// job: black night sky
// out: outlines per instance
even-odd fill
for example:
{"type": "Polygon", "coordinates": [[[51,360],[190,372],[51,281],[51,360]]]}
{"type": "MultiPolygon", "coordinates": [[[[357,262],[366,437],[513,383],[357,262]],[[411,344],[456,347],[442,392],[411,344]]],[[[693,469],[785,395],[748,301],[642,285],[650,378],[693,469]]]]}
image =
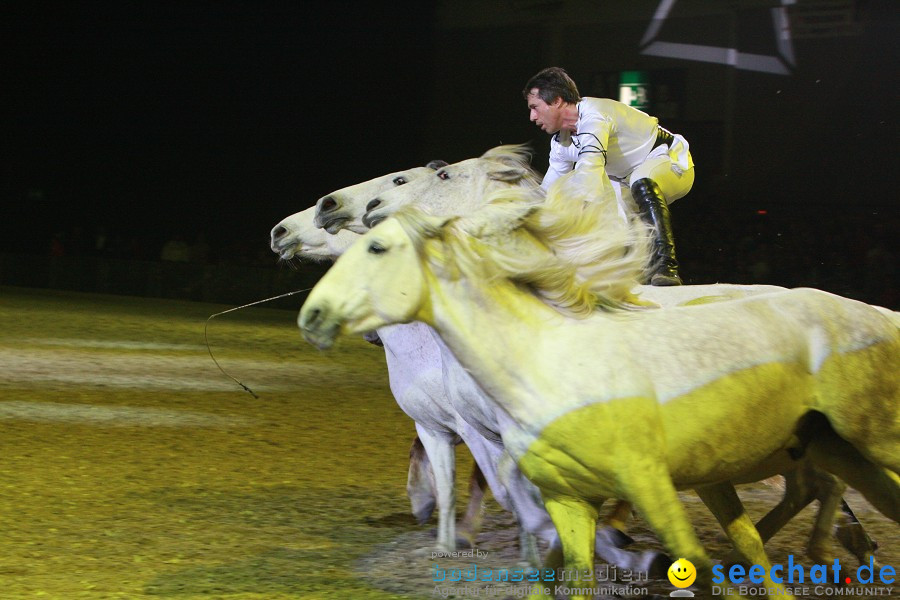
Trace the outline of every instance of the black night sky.
{"type": "MultiPolygon", "coordinates": [[[[435,3],[244,0],[53,2],[5,2],[0,9],[0,107],[0,191],[3,201],[0,251],[45,254],[52,235],[78,228],[88,238],[99,229],[124,238],[144,238],[151,259],[160,241],[179,235],[191,242],[201,231],[222,257],[235,250],[266,255],[269,229],[286,215],[309,206],[332,190],[437,158],[454,161],[478,155],[498,143],[533,142],[537,169],[546,166],[547,137],[530,125],[518,90],[539,69],[553,44],[548,23],[539,19],[520,27],[506,20],[533,10],[564,11],[566,2],[499,2],[492,27],[439,31],[435,3]]],[[[881,227],[877,240],[891,240],[890,223],[897,223],[897,9],[891,0],[858,0],[849,4],[866,28],[859,36],[796,39],[797,69],[788,77],[714,67],[691,71],[693,97],[686,99],[700,116],[673,125],[690,140],[699,172],[693,191],[672,210],[687,261],[705,268],[718,256],[719,266],[706,279],[736,278],[730,263],[742,259],[741,239],[766,233],[772,241],[763,251],[792,256],[842,229],[842,211],[859,206],[855,228],[881,227]],[[766,231],[740,220],[775,201],[799,209],[766,231]],[[733,88],[732,173],[722,173],[724,96],[733,88]],[[792,228],[826,222],[831,229],[800,236],[792,228]],[[741,201],[754,211],[736,211],[741,201]]],[[[638,43],[656,4],[643,2],[634,18],[618,3],[614,33],[587,37],[589,59],[573,60],[568,37],[559,59],[590,96],[601,73],[615,73],[625,65],[678,72],[697,67],[673,59],[640,57],[638,43]]],[[[767,9],[748,2],[737,31],[747,51],[769,52],[772,41],[767,9]]],[[[717,20],[697,21],[687,15],[673,26],[681,36],[705,36],[717,20]]],[[[822,263],[818,252],[810,252],[800,272],[822,263]]],[[[803,280],[792,275],[771,282],[791,285],[803,280]]],[[[856,230],[843,243],[853,247],[856,230]]]]}
{"type": "Polygon", "coordinates": [[[96,227],[146,229],[149,238],[179,234],[190,238],[203,229],[214,240],[230,236],[264,242],[269,228],[283,216],[310,205],[328,191],[420,162],[417,140],[407,132],[428,90],[423,85],[431,57],[428,7],[410,11],[402,3],[230,1],[4,3],[0,33],[2,52],[2,193],[4,197],[4,249],[26,251],[31,243],[45,249],[47,236],[80,221],[88,234],[96,227]]]}

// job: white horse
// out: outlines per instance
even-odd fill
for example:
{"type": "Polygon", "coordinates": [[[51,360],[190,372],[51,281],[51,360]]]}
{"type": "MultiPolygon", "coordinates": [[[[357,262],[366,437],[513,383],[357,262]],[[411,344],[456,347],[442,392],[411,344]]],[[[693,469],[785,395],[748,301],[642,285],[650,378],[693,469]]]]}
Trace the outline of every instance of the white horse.
{"type": "MultiPolygon", "coordinates": [[[[380,328],[377,334],[385,348],[391,390],[399,406],[415,421],[418,437],[412,448],[407,488],[415,517],[421,522],[427,520],[436,503],[438,510],[437,550],[454,551],[457,543],[455,516],[455,459],[453,447],[464,440],[477,463],[470,477],[470,499],[460,531],[466,542],[472,544],[479,527],[485,477],[500,505],[514,513],[520,522],[532,523],[535,511],[544,514],[527,481],[509,477],[502,485],[497,478],[495,468],[503,449],[494,442],[488,442],[455,413],[443,390],[442,365],[432,334],[419,324],[380,328]],[[509,499],[508,488],[513,488],[518,501],[509,499]]],[[[302,258],[317,260],[334,260],[345,251],[358,235],[342,229],[331,234],[313,226],[315,208],[292,214],[271,229],[271,249],[283,260],[302,258]]],[[[335,191],[320,199],[317,204],[366,201],[375,195],[432,173],[446,162],[432,161],[428,166],[390,174],[335,191]]],[[[600,534],[598,543],[611,546],[597,548],[601,555],[622,567],[649,568],[657,553],[649,553],[632,558],[630,553],[620,552],[600,534]]],[[[539,563],[537,547],[531,534],[524,530],[520,532],[523,561],[539,563]]],[[[553,525],[547,516],[544,527],[553,525]]]]}
{"type": "Polygon", "coordinates": [[[279,222],[270,232],[270,248],[284,261],[290,261],[295,258],[306,259],[316,262],[329,262],[334,260],[344,252],[359,236],[347,230],[339,230],[333,235],[314,226],[313,222],[315,206],[293,214],[279,222]]]}
{"type": "MultiPolygon", "coordinates": [[[[430,340],[430,333],[421,331],[420,325],[379,328],[378,336],[385,349],[391,391],[399,405],[414,421],[419,440],[431,466],[438,509],[437,548],[443,551],[456,550],[455,495],[455,445],[464,438],[457,433],[457,429],[470,430],[448,408],[449,403],[442,402],[442,374],[439,356],[422,338],[430,340]]],[[[313,226],[315,208],[310,208],[285,218],[271,230],[271,248],[283,261],[298,258],[317,260],[335,260],[359,236],[344,230],[331,234],[313,226]]],[[[366,198],[424,176],[444,165],[443,161],[433,161],[426,166],[389,174],[332,192],[318,202],[366,198]]],[[[482,493],[473,494],[463,525],[464,536],[473,542],[477,527],[482,493]]],[[[490,463],[489,451],[476,434],[466,439],[477,464],[490,463]]],[[[409,486],[412,505],[427,505],[427,500],[418,500],[416,478],[422,475],[411,466],[409,486]]],[[[417,517],[421,519],[425,508],[420,508],[417,517]]],[[[502,491],[498,489],[495,495],[503,499],[502,491]]]]}
{"type": "MultiPolygon", "coordinates": [[[[418,181],[434,178],[444,181],[453,181],[454,192],[445,197],[432,194],[429,201],[436,214],[461,214],[453,203],[463,197],[481,198],[492,189],[515,186],[536,188],[540,182],[536,174],[527,164],[531,153],[525,145],[505,145],[489,151],[479,158],[459,162],[449,167],[445,165],[436,169],[425,178],[418,178],[418,181]],[[491,166],[486,170],[485,165],[491,166]]],[[[367,197],[360,195],[336,198],[327,196],[319,200],[316,205],[315,225],[333,233],[345,228],[360,234],[367,232],[370,225],[363,222],[363,217],[369,209],[388,202],[382,193],[367,197]]],[[[416,186],[417,192],[404,197],[411,198],[421,197],[420,186],[416,186]]]]}
{"type": "Polygon", "coordinates": [[[354,205],[367,203],[373,196],[434,173],[440,168],[447,165],[445,161],[436,160],[430,162],[424,167],[416,167],[406,170],[391,173],[337,190],[319,199],[314,208],[295,213],[279,222],[270,232],[270,245],[272,250],[284,260],[289,260],[297,255],[316,260],[332,260],[341,254],[357,237],[343,230],[344,220],[339,218],[333,219],[328,235],[320,230],[314,218],[321,205],[342,204],[354,205]]]}
{"type": "MultiPolygon", "coordinates": [[[[807,547],[807,555],[818,564],[831,564],[829,542],[831,538],[833,518],[845,486],[832,476],[805,463],[798,471],[785,473],[785,493],[781,502],[757,524],[762,540],[768,540],[802,509],[815,499],[821,503],[807,547]]],[[[299,257],[333,261],[344,252],[360,235],[342,229],[333,235],[313,226],[314,207],[284,218],[272,231],[272,250],[284,260],[299,257]]],[[[420,439],[416,438],[411,449],[407,490],[415,517],[421,523],[427,522],[436,506],[453,503],[445,491],[452,483],[454,466],[451,460],[432,463],[420,439]]],[[[721,284],[713,286],[643,287],[640,296],[662,306],[672,306],[740,297],[784,289],[775,286],[721,284]]],[[[479,529],[482,502],[486,482],[477,461],[469,478],[469,501],[459,528],[461,537],[471,542],[479,529]]],[[[836,527],[837,539],[865,565],[874,551],[873,544],[851,512],[846,516],[849,521],[836,527]]],[[[549,515],[534,503],[526,500],[514,510],[533,532],[548,540],[554,537],[547,529],[550,524],[549,515]]],[[[616,554],[613,548],[628,543],[615,532],[626,530],[623,518],[630,508],[622,505],[616,510],[622,515],[613,520],[615,529],[606,530],[603,538],[611,547],[599,552],[622,565],[634,563],[627,555],[616,554]]],[[[515,466],[511,464],[498,471],[495,488],[525,487],[515,466]]],[[[451,365],[444,370],[449,377],[471,379],[450,354],[442,357],[442,361],[451,365]]],[[[454,389],[471,390],[455,394],[454,409],[459,405],[459,398],[469,398],[474,393],[480,393],[469,381],[453,384],[454,389]]],[[[523,546],[523,560],[535,561],[536,550],[528,537],[520,536],[523,546]]],[[[444,510],[438,509],[439,521],[438,531],[447,531],[446,524],[440,521],[456,513],[453,505],[444,510]]],[[[394,394],[401,398],[416,397],[400,385],[394,394]]],[[[413,379],[399,374],[390,381],[401,382],[413,379]]],[[[377,192],[381,184],[373,184],[367,193],[377,192]]],[[[637,562],[648,564],[648,557],[640,557],[637,562]]],[[[449,354],[437,338],[443,354],[449,354]]],[[[339,191],[331,196],[348,197],[339,191]]],[[[394,369],[403,372],[403,365],[397,365],[394,369]]],[[[366,189],[361,186],[354,186],[358,192],[366,189]]],[[[410,368],[418,370],[417,364],[411,364],[410,368]]]]}
{"type": "MultiPolygon", "coordinates": [[[[529,165],[530,151],[523,144],[494,147],[479,157],[440,167],[402,187],[388,189],[367,199],[361,194],[317,203],[316,222],[338,223],[358,231],[379,222],[400,208],[414,204],[436,214],[447,216],[468,214],[482,207],[491,193],[512,188],[538,189],[538,178],[529,165]]],[[[840,501],[846,484],[807,463],[785,471],[786,486],[783,500],[758,523],[760,534],[766,542],[803,508],[817,498],[821,503],[807,547],[807,555],[820,564],[830,563],[829,544],[837,507],[842,506],[851,522],[839,526],[837,538],[865,565],[874,551],[874,545],[865,534],[849,535],[860,527],[846,503],[840,501]]],[[[437,342],[441,348],[446,383],[457,412],[484,435],[496,437],[497,426],[491,402],[479,396],[480,389],[471,383],[471,377],[438,337],[437,342]]],[[[642,300],[663,307],[702,303],[785,290],[777,286],[717,284],[713,285],[666,287],[638,286],[635,290],[642,300]]],[[[603,189],[592,197],[611,203],[613,190],[603,189]]],[[[616,195],[617,216],[622,218],[621,199],[616,195]]],[[[615,512],[626,515],[628,508],[619,506],[615,512]]],[[[426,490],[419,489],[418,496],[427,499],[426,490]]],[[[338,233],[347,235],[347,229],[339,229],[338,233]]],[[[419,478],[419,483],[427,484],[427,479],[419,478]]]]}
{"type": "MultiPolygon", "coordinates": [[[[445,459],[433,463],[418,437],[411,450],[407,489],[414,515],[420,523],[425,523],[437,505],[439,539],[453,539],[448,521],[456,512],[451,490],[455,469],[452,454],[442,449],[438,454],[445,459]]],[[[313,226],[313,209],[307,209],[285,218],[271,231],[271,247],[282,259],[290,260],[293,256],[334,261],[360,236],[342,228],[332,235],[313,226]]],[[[761,534],[767,539],[779,531],[787,521],[814,499],[832,503],[840,500],[842,489],[839,482],[821,473],[811,473],[801,480],[788,474],[784,499],[760,524],[761,534]]],[[[513,463],[492,478],[496,496],[506,505],[507,490],[512,489],[512,511],[528,531],[552,543],[556,535],[548,516],[513,463]]],[[[491,405],[481,397],[480,390],[437,337],[450,387],[454,391],[448,399],[456,408],[461,405],[470,416],[465,419],[496,442],[497,436],[494,416],[485,416],[485,408],[491,405]],[[473,400],[480,408],[473,420],[471,408],[473,400]]],[[[743,296],[781,289],[773,286],[716,285],[673,288],[644,287],[644,296],[662,306],[667,306],[743,296]]],[[[649,554],[632,557],[615,549],[629,542],[618,533],[626,528],[622,516],[611,519],[615,527],[599,533],[597,551],[607,560],[621,566],[642,569],[658,568],[665,559],[649,554]]],[[[427,170],[408,171],[403,178],[387,176],[326,195],[348,206],[364,206],[358,201],[432,173],[427,170]]],[[[404,409],[415,420],[418,413],[416,400],[422,393],[404,383],[422,379],[404,373],[432,373],[415,361],[406,366],[391,360],[393,393],[404,409]]],[[[483,442],[478,440],[475,466],[469,480],[469,502],[460,526],[462,535],[470,543],[479,529],[484,476],[478,465],[485,453],[477,453],[483,442]]],[[[828,548],[834,511],[820,510],[806,552],[820,563],[828,561],[828,548]]],[[[866,534],[848,535],[858,526],[848,525],[841,528],[848,533],[840,537],[862,563],[874,550],[866,534]]],[[[538,553],[531,539],[522,533],[520,537],[523,561],[535,562],[538,553]]],[[[490,476],[497,472],[496,460],[486,467],[490,476]]],[[[621,516],[629,513],[629,506],[618,506],[617,511],[621,516]]],[[[402,345],[407,341],[401,337],[388,346],[402,345]]],[[[430,384],[424,387],[433,391],[434,386],[430,384]]]]}
{"type": "Polygon", "coordinates": [[[630,499],[674,556],[690,559],[705,584],[711,581],[711,562],[697,539],[675,490],[693,487],[717,517],[741,555],[765,568],[764,586],[779,596],[790,596],[773,579],[758,533],[743,511],[732,484],[783,471],[792,454],[805,453],[861,491],[885,516],[900,519],[900,335],[897,317],[864,304],[815,290],[792,290],[697,306],[627,312],[628,290],[639,277],[649,254],[639,226],[605,231],[601,203],[582,202],[583,189],[566,189],[563,179],[551,194],[560,196],[526,218],[523,201],[497,205],[512,214],[507,241],[502,240],[497,209],[478,220],[431,218],[414,211],[376,227],[347,252],[312,291],[297,320],[307,340],[327,348],[339,333],[363,332],[388,323],[423,321],[435,329],[496,404],[504,446],[541,493],[562,540],[566,568],[580,572],[593,569],[593,534],[599,507],[608,497],[630,499]],[[599,258],[596,278],[580,279],[567,259],[575,244],[599,258]],[[559,228],[559,221],[571,222],[579,237],[559,228]]]}
{"type": "MultiPolygon", "coordinates": [[[[483,488],[481,482],[486,480],[499,504],[514,514],[520,529],[521,558],[526,562],[540,564],[535,535],[553,544],[557,538],[553,524],[543,507],[537,491],[518,471],[507,469],[501,480],[497,470],[503,451],[498,432],[484,428],[482,421],[475,428],[457,413],[453,405],[476,398],[483,402],[483,394],[471,378],[458,376],[464,372],[451,353],[442,357],[440,347],[430,329],[421,324],[412,324],[379,328],[378,333],[385,348],[391,390],[401,409],[414,420],[421,445],[413,444],[407,488],[416,518],[422,522],[430,516],[436,501],[438,512],[438,550],[453,551],[457,542],[455,518],[455,460],[453,448],[461,439],[469,447],[477,467],[470,477],[470,500],[460,530],[467,543],[473,543],[480,521],[483,488]],[[454,386],[449,390],[444,386],[444,373],[456,373],[454,386]]],[[[313,209],[307,209],[283,219],[271,232],[271,249],[283,259],[300,258],[337,259],[359,235],[343,230],[333,235],[313,227],[313,209]]],[[[610,563],[640,571],[659,571],[668,567],[667,558],[655,552],[630,553],[619,549],[627,540],[613,528],[597,531],[596,552],[610,563]]],[[[422,174],[408,172],[401,184],[391,177],[383,177],[334,192],[327,197],[348,201],[367,192],[371,196],[390,186],[407,184],[422,174]]]]}
{"type": "MultiPolygon", "coordinates": [[[[271,248],[284,262],[296,258],[317,261],[334,261],[360,236],[343,228],[332,235],[314,226],[315,206],[293,214],[279,222],[271,231],[271,248]]],[[[411,446],[407,488],[413,514],[420,524],[427,523],[440,499],[442,504],[447,503],[447,488],[453,477],[454,461],[438,461],[437,466],[433,465],[421,440],[417,435],[411,446]],[[436,476],[435,469],[441,469],[436,476]]],[[[469,479],[469,502],[460,526],[463,537],[473,541],[480,524],[484,494],[487,483],[476,461],[469,479]]],[[[388,187],[387,180],[392,185],[401,185],[420,175],[416,169],[401,179],[394,177],[379,178],[353,187],[352,191],[339,190],[329,195],[333,198],[344,198],[355,193],[360,193],[367,197],[388,187]]],[[[446,510],[439,510],[440,519],[455,514],[455,506],[450,505],[446,510]]],[[[409,377],[398,376],[392,381],[413,379],[409,377]]],[[[446,526],[441,522],[437,531],[446,531],[446,526]]],[[[391,392],[404,396],[408,396],[399,389],[391,392]]]]}

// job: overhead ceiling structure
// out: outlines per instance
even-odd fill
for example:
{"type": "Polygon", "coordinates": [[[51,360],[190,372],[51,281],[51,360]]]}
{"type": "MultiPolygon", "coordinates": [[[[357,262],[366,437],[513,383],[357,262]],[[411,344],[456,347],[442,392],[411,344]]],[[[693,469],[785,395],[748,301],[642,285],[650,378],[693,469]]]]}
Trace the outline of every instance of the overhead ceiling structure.
{"type": "Polygon", "coordinates": [[[671,58],[722,64],[745,70],[765,72],[782,75],[789,75],[795,63],[787,6],[796,4],[796,0],[781,0],[781,5],[770,9],[772,20],[773,34],[777,55],[765,55],[747,52],[743,52],[738,48],[667,41],[659,39],[662,28],[678,0],[661,0],[659,5],[641,41],[641,54],[671,58]]]}

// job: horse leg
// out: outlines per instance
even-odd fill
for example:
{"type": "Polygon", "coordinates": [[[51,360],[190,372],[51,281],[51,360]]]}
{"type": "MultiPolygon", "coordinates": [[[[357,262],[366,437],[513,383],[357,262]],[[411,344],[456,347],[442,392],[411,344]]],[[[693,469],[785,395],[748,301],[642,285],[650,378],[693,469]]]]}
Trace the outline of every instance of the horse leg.
{"type": "MultiPolygon", "coordinates": [[[[831,532],[839,502],[846,485],[831,474],[816,468],[807,461],[799,464],[795,470],[784,473],[785,491],[782,500],[757,523],[756,527],[764,544],[783,528],[789,521],[814,500],[818,499],[820,503],[815,519],[806,554],[815,564],[830,564],[832,559],[830,550],[831,542],[831,532]]],[[[722,562],[728,564],[741,562],[734,549],[722,562]]],[[[856,551],[864,548],[860,543],[849,542],[848,549],[856,555],[856,551]]]]}
{"type": "MultiPolygon", "coordinates": [[[[543,564],[544,571],[552,571],[558,575],[563,572],[564,565],[564,559],[563,552],[559,538],[555,538],[549,549],[543,564]]],[[[544,597],[547,589],[542,583],[535,583],[531,588],[529,597],[544,597]]],[[[556,595],[551,591],[550,596],[556,599],[556,595]]],[[[556,583],[563,583],[560,580],[556,583]]]]}
{"type": "Polygon", "coordinates": [[[815,495],[805,474],[798,469],[783,473],[785,485],[784,493],[781,501],[755,524],[763,543],[767,542],[795,516],[815,499],[815,495]]]}
{"type": "MultiPolygon", "coordinates": [[[[789,522],[799,512],[815,499],[814,495],[807,480],[797,471],[791,471],[784,474],[785,488],[781,501],[756,523],[756,528],[764,545],[789,522]]],[[[748,565],[735,547],[723,560],[726,565],[742,563],[748,565]]]]}
{"type": "Polygon", "coordinates": [[[827,472],[817,470],[811,464],[804,467],[810,471],[810,479],[815,481],[814,486],[816,488],[819,505],[818,511],[807,548],[807,556],[817,564],[830,564],[833,558],[831,550],[832,531],[834,527],[836,515],[847,487],[841,480],[827,472]]]}
{"type": "MultiPolygon", "coordinates": [[[[570,497],[550,497],[545,500],[545,506],[557,530],[562,548],[563,561],[565,568],[563,580],[568,588],[593,588],[594,554],[594,540],[598,517],[597,508],[602,504],[602,500],[596,503],[591,503],[570,497]],[[585,581],[584,574],[590,573],[591,577],[585,581]]],[[[589,600],[594,596],[577,593],[570,595],[570,600],[589,600]]],[[[539,582],[532,591],[532,595],[543,595],[545,588],[539,582]]]]}
{"type": "Polygon", "coordinates": [[[484,475],[476,462],[473,466],[469,481],[468,489],[469,493],[469,500],[465,514],[458,528],[459,535],[467,540],[470,546],[474,547],[476,538],[480,529],[483,513],[483,502],[487,485],[484,475]]]}
{"type": "Polygon", "coordinates": [[[544,508],[538,489],[524,477],[513,459],[503,450],[497,458],[497,471],[500,485],[504,491],[507,504],[505,508],[514,514],[517,522],[521,563],[539,567],[542,563],[537,543],[537,536],[547,539],[552,545],[558,543],[555,528],[544,508]]]}
{"type": "Polygon", "coordinates": [[[598,529],[595,546],[595,554],[608,563],[627,569],[647,574],[651,578],[665,577],[668,569],[673,561],[664,553],[655,551],[629,552],[622,549],[634,542],[626,533],[627,521],[631,518],[632,506],[628,501],[619,500],[604,520],[604,526],[598,529]]]}
{"type": "Polygon", "coordinates": [[[452,552],[456,550],[455,527],[455,447],[453,436],[444,432],[437,432],[426,428],[416,422],[416,429],[432,465],[437,496],[438,518],[438,531],[436,547],[439,551],[452,552]]]}
{"type": "MultiPolygon", "coordinates": [[[[464,424],[460,428],[459,433],[469,448],[483,478],[486,482],[498,504],[515,515],[519,533],[520,553],[521,561],[528,565],[541,566],[541,561],[536,539],[532,533],[537,526],[532,523],[535,504],[540,513],[544,513],[548,528],[552,530],[552,525],[544,512],[537,489],[527,481],[500,445],[487,440],[468,425],[464,424]]],[[[470,500],[469,511],[476,510],[475,504],[470,500]]],[[[474,541],[477,531],[473,530],[470,537],[474,541]]],[[[478,507],[479,524],[482,507],[478,507]]],[[[465,521],[459,528],[466,527],[465,521]]]]}
{"type": "MultiPolygon", "coordinates": [[[[870,560],[874,558],[874,553],[879,545],[871,539],[845,500],[841,499],[841,510],[839,521],[835,526],[835,535],[841,544],[856,557],[861,565],[868,565],[870,560]]],[[[881,568],[876,561],[873,561],[877,568],[881,568]]]]}
{"type": "MultiPolygon", "coordinates": [[[[859,560],[861,565],[867,565],[877,547],[842,497],[848,486],[837,477],[813,465],[808,461],[804,461],[795,472],[785,474],[786,488],[785,498],[791,495],[803,499],[802,506],[797,502],[797,511],[814,499],[818,499],[819,506],[813,529],[807,548],[807,555],[815,564],[830,564],[833,558],[830,548],[832,531],[840,543],[859,560]],[[840,522],[836,522],[840,510],[841,517],[840,522]]],[[[757,526],[764,542],[768,541],[769,537],[779,530],[783,524],[773,527],[771,534],[760,527],[762,520],[757,526]]]]}
{"type": "Polygon", "coordinates": [[[606,517],[605,520],[605,525],[616,529],[621,532],[625,533],[627,530],[627,522],[631,519],[632,507],[630,503],[626,501],[619,500],[614,507],[606,517]]]}
{"type": "MultiPolygon", "coordinates": [[[[536,566],[541,565],[535,535],[550,543],[551,549],[557,547],[559,539],[553,523],[543,504],[538,489],[526,479],[509,455],[504,453],[499,462],[498,471],[501,484],[508,494],[509,508],[516,516],[519,532],[521,561],[536,566]]],[[[638,572],[645,572],[653,576],[663,576],[671,563],[670,558],[663,553],[651,550],[639,552],[631,552],[621,549],[630,539],[619,531],[610,527],[597,529],[595,540],[595,555],[607,563],[638,572]],[[628,541],[624,544],[623,537],[628,541]]],[[[631,505],[626,502],[618,504],[616,509],[620,509],[622,504],[630,514],[631,505]]]]}
{"type": "MultiPolygon", "coordinates": [[[[435,479],[431,463],[420,438],[416,437],[410,450],[410,462],[407,485],[407,493],[410,500],[413,514],[420,525],[427,522],[434,510],[436,503],[435,479]]],[[[476,458],[469,480],[469,500],[464,517],[458,528],[458,540],[473,546],[481,525],[483,513],[483,505],[487,483],[479,462],[481,455],[478,451],[479,445],[476,441],[467,440],[470,450],[476,458]]]]}
{"type": "Polygon", "coordinates": [[[896,522],[900,522],[900,476],[870,461],[853,445],[842,438],[829,428],[822,428],[807,446],[807,454],[814,464],[838,476],[847,484],[862,493],[870,503],[884,515],[896,522]]]}
{"type": "Polygon", "coordinates": [[[731,482],[720,483],[696,488],[697,493],[722,526],[735,548],[750,565],[761,565],[764,570],[762,584],[772,597],[783,598],[793,598],[785,589],[781,583],[777,583],[770,578],[771,565],[765,553],[762,540],[757,530],[742,504],[731,482]]]}
{"type": "Polygon", "coordinates": [[[426,524],[436,507],[434,477],[431,464],[420,438],[416,436],[409,453],[410,459],[407,484],[407,494],[411,504],[411,512],[420,525],[426,524]]]}
{"type": "Polygon", "coordinates": [[[690,561],[697,570],[698,583],[709,589],[712,583],[712,562],[700,542],[694,530],[686,510],[680,500],[669,473],[662,461],[648,461],[646,457],[639,457],[634,463],[620,472],[619,479],[624,492],[623,496],[629,499],[637,510],[656,534],[673,557],[684,558],[690,561]]]}
{"type": "MultiPolygon", "coordinates": [[[[634,541],[615,527],[602,527],[597,530],[595,538],[595,555],[607,563],[625,569],[647,574],[651,578],[665,577],[668,569],[672,562],[671,558],[664,553],[653,550],[635,552],[622,549],[634,541]]],[[[630,509],[631,504],[625,503],[630,509]]]]}

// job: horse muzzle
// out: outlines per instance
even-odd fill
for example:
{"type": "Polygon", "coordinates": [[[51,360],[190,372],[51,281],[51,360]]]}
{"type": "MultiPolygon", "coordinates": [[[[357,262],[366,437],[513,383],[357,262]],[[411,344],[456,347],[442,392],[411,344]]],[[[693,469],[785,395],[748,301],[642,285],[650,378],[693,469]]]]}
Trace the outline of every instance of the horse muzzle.
{"type": "Polygon", "coordinates": [[[279,259],[283,261],[289,261],[295,256],[298,250],[298,245],[292,241],[280,241],[276,242],[273,242],[270,247],[273,252],[278,255],[279,259]]]}
{"type": "Polygon", "coordinates": [[[304,305],[298,317],[298,325],[304,338],[319,349],[324,350],[330,348],[334,343],[336,338],[340,331],[340,326],[339,322],[328,318],[328,312],[327,308],[315,307],[308,307],[304,305]]]}
{"type": "Polygon", "coordinates": [[[371,229],[386,219],[387,215],[382,214],[380,215],[367,212],[362,219],[363,224],[368,228],[371,229]]]}
{"type": "Polygon", "coordinates": [[[342,212],[338,212],[330,214],[317,214],[312,223],[317,227],[324,230],[331,235],[336,235],[350,219],[350,217],[342,212]]]}

